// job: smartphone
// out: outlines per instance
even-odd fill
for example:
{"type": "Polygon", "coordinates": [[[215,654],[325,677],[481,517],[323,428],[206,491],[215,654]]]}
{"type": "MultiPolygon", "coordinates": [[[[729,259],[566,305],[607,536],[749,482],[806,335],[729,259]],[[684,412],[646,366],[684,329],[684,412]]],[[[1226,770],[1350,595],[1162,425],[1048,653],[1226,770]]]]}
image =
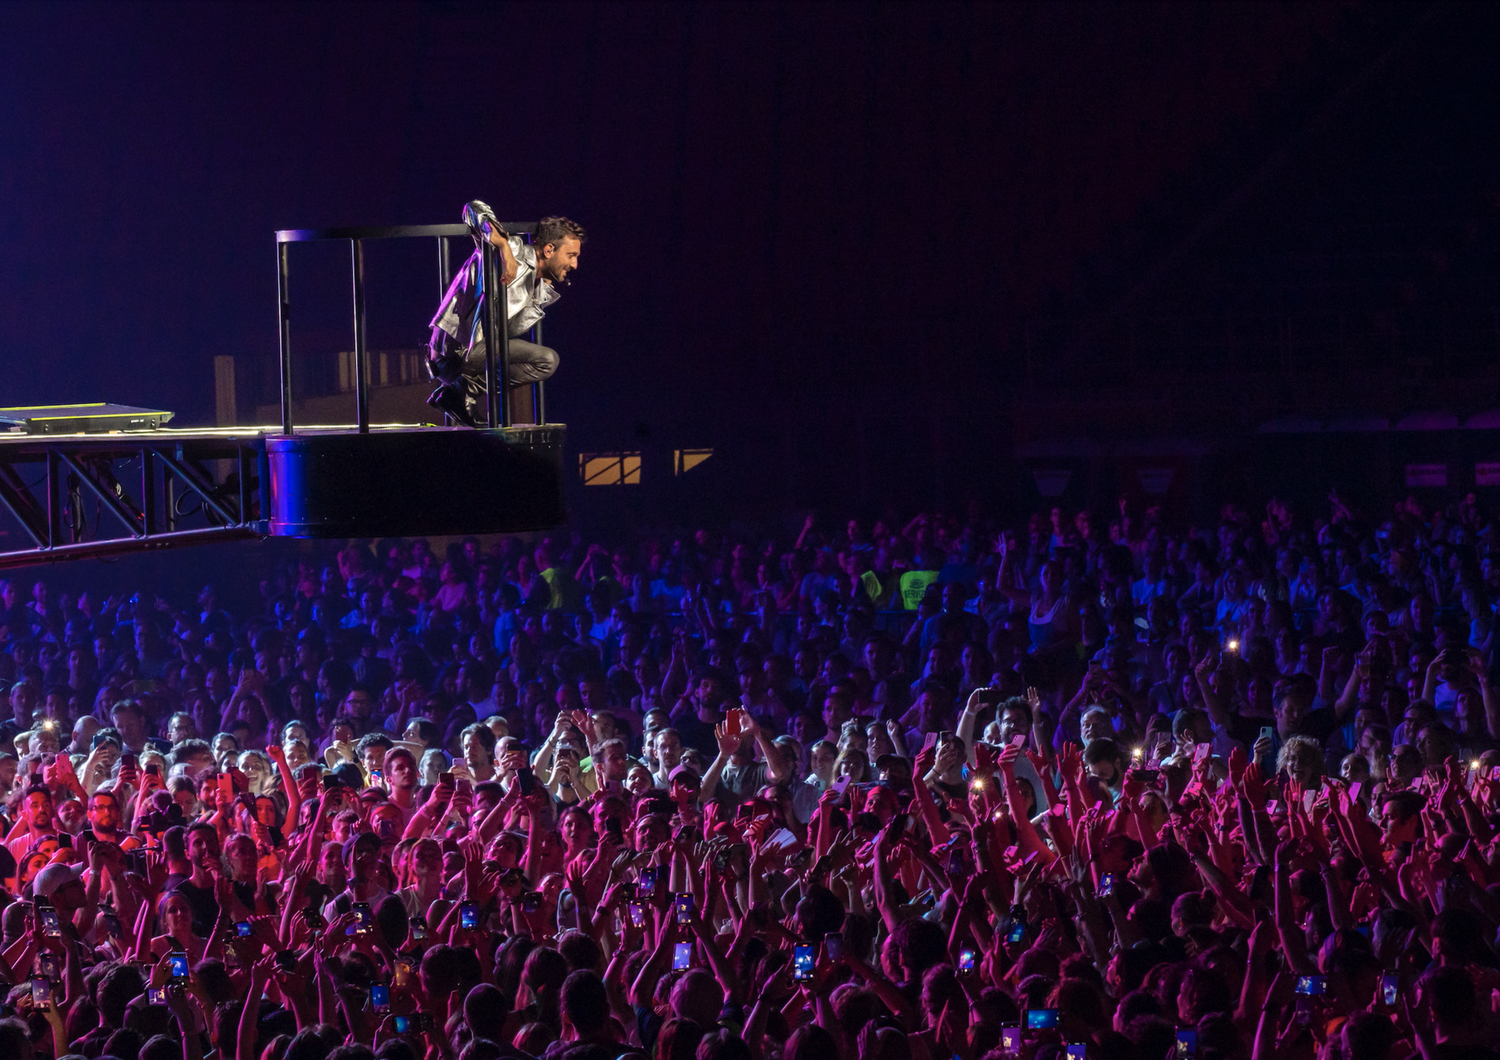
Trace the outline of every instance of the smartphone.
{"type": "Polygon", "coordinates": [[[534,774],[529,767],[522,767],[516,770],[515,777],[521,796],[529,796],[536,790],[537,784],[534,774]]]}
{"type": "Polygon", "coordinates": [[[1187,1060],[1196,1056],[1197,1044],[1197,1031],[1193,1028],[1181,1028],[1176,1031],[1176,1038],[1173,1056],[1175,1060],[1187,1060]]]}
{"type": "Polygon", "coordinates": [[[383,783],[384,779],[383,770],[379,769],[372,769],[370,772],[371,781],[375,783],[383,783]]]}
{"type": "Polygon", "coordinates": [[[683,970],[691,967],[692,947],[692,942],[679,942],[674,945],[673,970],[683,970]]]}
{"type": "Polygon", "coordinates": [[[967,869],[966,860],[962,846],[956,843],[950,849],[947,860],[946,871],[951,876],[962,876],[967,875],[967,869]]]}
{"type": "Polygon", "coordinates": [[[442,771],[439,775],[439,783],[446,785],[453,785],[454,781],[454,774],[450,771],[442,771]]]}
{"type": "Polygon", "coordinates": [[[376,983],[370,986],[370,995],[372,1010],[378,1014],[384,1014],[389,1012],[390,1005],[389,992],[389,985],[376,983]]]}
{"type": "Polygon", "coordinates": [[[1019,1026],[1007,1026],[1000,1029],[1000,1046],[1002,1054],[1008,1057],[1020,1057],[1022,1049],[1022,1034],[1019,1026]]]}
{"type": "Polygon", "coordinates": [[[235,923],[235,927],[236,935],[241,938],[250,937],[253,933],[252,925],[247,921],[240,921],[235,923]]]}
{"type": "Polygon", "coordinates": [[[218,776],[219,794],[220,799],[223,803],[227,804],[233,801],[234,795],[234,787],[232,775],[228,773],[220,773],[218,776]]]}
{"type": "Polygon", "coordinates": [[[1068,1043],[1066,1046],[1065,1060],[1086,1060],[1087,1054],[1087,1043],[1068,1043]]]}
{"type": "Polygon", "coordinates": [[[37,915],[42,928],[42,932],[45,937],[62,937],[59,915],[54,907],[49,904],[45,906],[37,905],[37,915]]]}
{"type": "Polygon", "coordinates": [[[644,908],[639,902],[630,902],[628,906],[629,917],[633,925],[637,928],[643,928],[645,923],[644,908]]]}
{"type": "Polygon", "coordinates": [[[813,972],[815,957],[815,947],[809,944],[798,944],[794,947],[793,966],[793,979],[797,981],[805,981],[811,979],[813,972]]]}
{"type": "Polygon", "coordinates": [[[1325,975],[1307,975],[1298,977],[1295,989],[1295,994],[1313,997],[1325,995],[1327,987],[1325,975]]]}
{"type": "Polygon", "coordinates": [[[352,906],[352,910],[355,916],[355,922],[352,928],[352,934],[362,935],[371,933],[373,925],[373,917],[369,903],[363,902],[355,902],[352,906]]]}
{"type": "Polygon", "coordinates": [[[842,961],[843,953],[844,937],[842,933],[828,933],[824,939],[824,948],[827,959],[830,963],[837,963],[842,961]]]}
{"type": "Polygon", "coordinates": [[[529,913],[537,912],[540,908],[542,896],[540,892],[533,891],[524,895],[522,899],[522,907],[524,912],[529,913]]]}
{"type": "Polygon", "coordinates": [[[1106,897],[1113,894],[1115,882],[1115,875],[1112,873],[1106,873],[1101,876],[1098,891],[1098,897],[1106,897]]]}
{"type": "Polygon", "coordinates": [[[32,998],[34,1007],[44,1009],[48,1007],[52,997],[52,985],[50,981],[44,978],[34,978],[31,982],[32,998]]]}
{"type": "Polygon", "coordinates": [[[394,1016],[395,1032],[399,1034],[423,1032],[426,1028],[425,1014],[419,1014],[407,1016],[394,1016]]]}
{"type": "Polygon", "coordinates": [[[693,895],[689,892],[680,892],[673,896],[676,921],[679,925],[686,925],[690,923],[694,909],[693,895]]]}
{"type": "Polygon", "coordinates": [[[465,929],[473,929],[479,927],[479,909],[475,903],[463,903],[460,907],[460,926],[465,929]]]}
{"type": "Polygon", "coordinates": [[[148,1004],[157,1005],[164,1005],[168,1002],[165,988],[148,988],[147,992],[148,1004]]]}
{"type": "Polygon", "coordinates": [[[1008,943],[1016,944],[1022,942],[1025,936],[1026,926],[1024,920],[1017,920],[1012,923],[1007,936],[1008,943]]]}
{"type": "Polygon", "coordinates": [[[43,950],[36,955],[37,977],[56,982],[59,978],[56,955],[49,950],[43,950]]]}
{"type": "Polygon", "coordinates": [[[739,710],[732,708],[726,712],[724,723],[725,732],[727,736],[736,737],[740,735],[743,730],[742,718],[739,710]]]}
{"type": "Polygon", "coordinates": [[[605,823],[605,828],[608,835],[617,843],[624,843],[622,826],[619,819],[611,816],[606,818],[605,823]]]}
{"type": "Polygon", "coordinates": [[[189,959],[186,953],[181,951],[174,951],[169,954],[169,965],[171,976],[171,981],[175,983],[185,983],[189,979],[190,973],[189,959]]]}
{"type": "Polygon", "coordinates": [[[966,948],[960,951],[958,966],[957,970],[960,975],[968,975],[974,972],[976,965],[976,954],[974,950],[966,948]]]}
{"type": "Polygon", "coordinates": [[[1028,1030],[1055,1029],[1057,1025],[1058,1015],[1058,1009],[1027,1009],[1025,1019],[1025,1025],[1028,1030]]]}
{"type": "Polygon", "coordinates": [[[1142,769],[1137,771],[1137,775],[1141,782],[1150,785],[1154,785],[1159,781],[1160,771],[1156,769],[1142,769]]]}
{"type": "Polygon", "coordinates": [[[1382,976],[1381,981],[1382,999],[1384,1004],[1388,1006],[1394,1006],[1398,1003],[1399,995],[1399,976],[1387,974],[1382,976]]]}
{"type": "Polygon", "coordinates": [[[323,790],[326,792],[343,786],[341,780],[334,774],[330,772],[322,774],[321,780],[323,790]]]}
{"type": "Polygon", "coordinates": [[[1269,740],[1274,743],[1275,731],[1274,727],[1267,726],[1260,729],[1260,738],[1269,740]]]}
{"type": "Polygon", "coordinates": [[[426,922],[423,918],[417,917],[409,920],[409,937],[414,941],[422,941],[426,940],[428,934],[426,922]]]}
{"type": "Polygon", "coordinates": [[[144,771],[146,775],[155,776],[160,776],[160,769],[157,763],[154,762],[147,765],[144,771]]]}
{"type": "Polygon", "coordinates": [[[637,889],[636,893],[638,898],[644,899],[654,897],[657,874],[655,867],[648,867],[639,870],[637,889]]]}
{"type": "Polygon", "coordinates": [[[279,967],[289,973],[295,971],[297,964],[297,958],[296,953],[290,950],[282,950],[276,952],[275,959],[279,967]]]}
{"type": "Polygon", "coordinates": [[[307,924],[310,930],[317,931],[321,930],[327,927],[327,921],[318,910],[308,907],[299,912],[307,924]]]}

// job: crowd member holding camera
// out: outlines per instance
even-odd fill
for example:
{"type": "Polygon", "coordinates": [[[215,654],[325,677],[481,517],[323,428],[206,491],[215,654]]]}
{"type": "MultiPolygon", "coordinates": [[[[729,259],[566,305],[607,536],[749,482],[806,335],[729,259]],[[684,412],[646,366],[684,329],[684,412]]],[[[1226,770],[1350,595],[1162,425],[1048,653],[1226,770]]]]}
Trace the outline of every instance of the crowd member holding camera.
{"type": "Polygon", "coordinates": [[[824,532],[809,518],[791,549],[712,534],[607,550],[577,541],[458,543],[441,565],[424,543],[341,549],[327,566],[271,572],[264,613],[238,616],[210,591],[195,614],[148,595],[89,604],[58,596],[45,625],[13,626],[0,677],[12,720],[0,728],[5,821],[0,1057],[115,1057],[119,1060],[525,1060],[907,1060],[1489,1057],[1499,1036],[1500,710],[1492,683],[1500,530],[1470,500],[1433,514],[1407,503],[1376,527],[1341,499],[1331,519],[1303,522],[1281,503],[1254,519],[1230,508],[1213,532],[1177,533],[1160,521],[1041,515],[1017,532],[935,516],[824,532]],[[876,610],[920,582],[915,609],[876,610]]]}

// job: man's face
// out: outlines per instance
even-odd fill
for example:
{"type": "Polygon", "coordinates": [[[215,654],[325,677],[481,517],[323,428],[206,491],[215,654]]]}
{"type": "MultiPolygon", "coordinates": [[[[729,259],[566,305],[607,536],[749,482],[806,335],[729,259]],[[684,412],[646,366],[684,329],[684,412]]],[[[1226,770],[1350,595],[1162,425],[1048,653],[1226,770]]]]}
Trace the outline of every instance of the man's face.
{"type": "Polygon", "coordinates": [[[372,709],[372,700],[368,693],[361,690],[350,692],[346,698],[345,704],[346,710],[350,715],[361,719],[368,718],[372,709]]]}
{"type": "Polygon", "coordinates": [[[1013,709],[1007,709],[1000,715],[1000,737],[1002,743],[1009,743],[1015,736],[1027,733],[1026,721],[1025,717],[1020,711],[1013,709]]]}
{"type": "Polygon", "coordinates": [[[324,847],[319,863],[319,879],[323,884],[338,890],[342,890],[346,883],[346,877],[341,850],[337,845],[329,844],[324,847]]]}
{"type": "Polygon", "coordinates": [[[412,789],[416,787],[417,779],[416,771],[411,758],[403,753],[386,759],[384,763],[386,778],[392,788],[407,789],[412,789]]]}
{"type": "Polygon", "coordinates": [[[35,792],[27,795],[25,802],[25,815],[29,826],[36,830],[43,830],[51,827],[53,820],[53,807],[50,795],[40,792],[35,792]]]}
{"type": "Polygon", "coordinates": [[[115,831],[119,821],[118,807],[112,794],[98,793],[92,797],[88,814],[88,819],[92,828],[109,832],[115,831]]]}
{"type": "Polygon", "coordinates": [[[207,871],[219,855],[219,845],[216,837],[206,829],[198,829],[193,832],[189,838],[187,851],[189,859],[194,867],[207,871]]]}
{"type": "Polygon", "coordinates": [[[186,714],[178,714],[173,717],[169,729],[169,738],[174,744],[190,738],[196,738],[196,727],[191,717],[186,714]]]}
{"type": "Polygon", "coordinates": [[[363,764],[367,773],[383,769],[386,748],[382,746],[373,744],[365,748],[363,755],[363,764]]]}
{"type": "Polygon", "coordinates": [[[663,771],[668,771],[680,762],[682,747],[680,739],[675,732],[658,734],[656,738],[656,751],[657,757],[663,771]]]}
{"type": "Polygon", "coordinates": [[[569,274],[577,269],[581,244],[576,237],[566,235],[560,244],[547,244],[542,247],[538,256],[538,270],[544,279],[555,286],[567,282],[569,274]]]}
{"type": "Polygon", "coordinates": [[[373,843],[361,841],[356,844],[350,856],[348,868],[351,878],[358,880],[369,880],[373,874],[376,862],[379,855],[379,847],[373,843]]]}
{"type": "Polygon", "coordinates": [[[489,753],[475,733],[465,733],[462,739],[462,749],[464,758],[471,768],[489,764],[489,753]]]}
{"type": "Polygon", "coordinates": [[[1295,695],[1284,695],[1275,706],[1275,716],[1279,733],[1283,738],[1297,734],[1300,730],[1305,717],[1305,710],[1299,697],[1295,695]]]}
{"type": "Polygon", "coordinates": [[[130,734],[137,733],[142,727],[140,715],[132,708],[117,707],[112,713],[112,720],[116,728],[120,730],[122,734],[130,734]]]}
{"type": "Polygon", "coordinates": [[[604,772],[607,779],[615,781],[623,781],[630,765],[622,748],[615,746],[606,750],[603,759],[604,772]]]}

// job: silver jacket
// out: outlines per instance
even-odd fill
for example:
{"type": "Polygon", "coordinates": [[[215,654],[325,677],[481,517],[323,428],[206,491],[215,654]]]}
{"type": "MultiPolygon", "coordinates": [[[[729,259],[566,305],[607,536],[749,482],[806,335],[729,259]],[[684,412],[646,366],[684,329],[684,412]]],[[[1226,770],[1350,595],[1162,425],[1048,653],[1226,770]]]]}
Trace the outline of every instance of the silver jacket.
{"type": "MultiPolygon", "coordinates": [[[[463,354],[483,341],[484,297],[482,260],[485,237],[483,229],[485,223],[498,227],[493,210],[481,200],[465,205],[463,217],[476,243],[476,249],[456,273],[431,323],[431,356],[435,359],[447,354],[463,354]]],[[[528,331],[544,316],[545,308],[561,297],[555,288],[540,277],[537,271],[535,250],[519,236],[511,235],[507,239],[518,266],[516,278],[506,287],[507,330],[509,337],[517,337],[528,331]]]]}

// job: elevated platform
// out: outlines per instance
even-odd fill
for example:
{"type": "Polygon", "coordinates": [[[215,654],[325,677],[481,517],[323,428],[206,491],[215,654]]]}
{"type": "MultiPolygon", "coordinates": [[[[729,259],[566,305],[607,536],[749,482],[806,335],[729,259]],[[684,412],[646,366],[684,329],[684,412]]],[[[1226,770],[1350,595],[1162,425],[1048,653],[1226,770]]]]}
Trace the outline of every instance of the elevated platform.
{"type": "Polygon", "coordinates": [[[0,434],[0,505],[9,512],[33,547],[0,551],[0,569],[73,558],[105,556],[213,541],[268,536],[332,538],[512,532],[545,528],[564,522],[561,457],[566,428],[559,424],[478,430],[372,423],[363,433],[354,425],[304,426],[291,436],[274,427],[127,431],[105,434],[36,435],[0,434]]]}
{"type": "MultiPolygon", "coordinates": [[[[546,423],[543,385],[529,385],[533,425],[513,425],[508,363],[509,338],[495,298],[486,301],[485,332],[499,338],[487,348],[483,429],[371,422],[363,243],[372,239],[435,238],[440,296],[452,278],[448,239],[472,239],[466,224],[282,230],[276,234],[282,424],[276,427],[176,429],[162,427],[172,413],[99,404],[0,410],[0,506],[9,512],[32,547],[0,551],[0,568],[257,536],[335,538],[514,532],[547,528],[565,522],[562,480],[563,425],[546,423]],[[354,348],[355,424],[294,426],[288,247],[318,240],[350,243],[354,348]]],[[[500,289],[498,254],[487,242],[481,255],[485,290],[500,289]]],[[[535,233],[536,223],[512,222],[503,227],[526,238],[535,233]]],[[[530,337],[541,343],[540,321],[530,337]]]]}

